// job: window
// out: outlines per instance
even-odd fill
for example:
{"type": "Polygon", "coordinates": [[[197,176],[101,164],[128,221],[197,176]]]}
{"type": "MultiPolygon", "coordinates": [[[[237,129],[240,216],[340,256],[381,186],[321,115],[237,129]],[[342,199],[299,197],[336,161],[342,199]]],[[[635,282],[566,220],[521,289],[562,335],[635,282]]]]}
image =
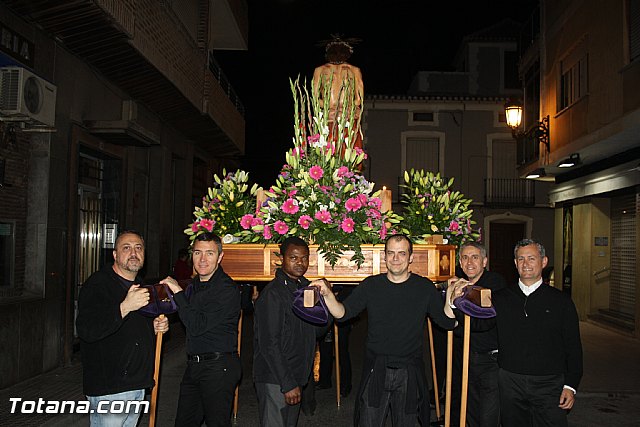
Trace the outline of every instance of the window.
{"type": "Polygon", "coordinates": [[[416,122],[433,122],[434,116],[433,112],[414,112],[413,115],[413,121],[416,122]]]}
{"type": "Polygon", "coordinates": [[[561,69],[560,86],[558,104],[558,112],[570,106],[586,95],[588,91],[588,83],[587,56],[586,54],[571,65],[567,64],[567,61],[561,61],[561,69]]]}
{"type": "Polygon", "coordinates": [[[439,140],[436,138],[407,138],[406,143],[405,163],[406,167],[405,170],[416,169],[422,169],[436,173],[440,171],[439,152],[439,140]]]}
{"type": "Polygon", "coordinates": [[[436,112],[432,111],[428,111],[420,110],[413,111],[409,110],[408,113],[408,126],[438,126],[438,116],[436,112]]]}
{"type": "Polygon", "coordinates": [[[15,238],[14,234],[15,226],[14,222],[0,221],[0,289],[7,289],[14,286],[14,254],[15,238]]]}
{"type": "Polygon", "coordinates": [[[504,89],[521,89],[521,86],[518,74],[518,53],[515,51],[504,51],[504,89]]]}

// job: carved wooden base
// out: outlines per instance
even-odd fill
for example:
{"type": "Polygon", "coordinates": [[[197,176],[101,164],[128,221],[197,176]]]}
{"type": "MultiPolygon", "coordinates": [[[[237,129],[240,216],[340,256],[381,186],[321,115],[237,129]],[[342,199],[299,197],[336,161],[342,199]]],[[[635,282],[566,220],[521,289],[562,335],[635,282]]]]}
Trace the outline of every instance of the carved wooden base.
{"type": "MultiPolygon", "coordinates": [[[[279,250],[278,245],[244,244],[228,244],[223,247],[224,257],[222,262],[223,270],[238,282],[272,281],[275,270],[280,264],[277,254],[279,250]]],[[[355,262],[350,261],[353,252],[346,252],[332,268],[317,251],[317,245],[310,245],[310,257],[309,268],[305,277],[311,280],[323,277],[334,283],[357,283],[368,276],[387,272],[384,260],[384,245],[376,245],[366,244],[361,247],[365,260],[364,264],[358,269],[355,262]]],[[[435,281],[444,281],[455,274],[455,245],[414,245],[413,262],[410,267],[410,271],[435,281]]]]}

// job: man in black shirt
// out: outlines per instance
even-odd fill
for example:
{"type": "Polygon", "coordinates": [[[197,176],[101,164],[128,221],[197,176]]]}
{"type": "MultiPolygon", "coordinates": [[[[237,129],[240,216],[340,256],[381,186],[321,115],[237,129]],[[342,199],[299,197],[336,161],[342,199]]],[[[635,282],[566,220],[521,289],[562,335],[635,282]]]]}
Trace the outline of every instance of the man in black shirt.
{"type": "Polygon", "coordinates": [[[153,376],[154,362],[153,353],[155,333],[168,331],[168,319],[158,317],[153,320],[137,311],[148,303],[150,297],[147,289],[140,287],[138,273],[142,269],[145,258],[145,245],[142,237],[137,231],[127,230],[118,235],[113,252],[114,262],[91,275],[85,282],[80,293],[76,324],[81,343],[83,371],[83,390],[89,400],[91,408],[90,425],[112,425],[135,426],[140,416],[139,406],[132,405],[127,412],[101,413],[97,410],[103,401],[143,401],[145,390],[154,386],[153,376]]]}
{"type": "MultiPolygon", "coordinates": [[[[467,425],[471,427],[495,427],[499,426],[500,405],[498,383],[498,351],[497,332],[493,321],[476,318],[470,340],[468,388],[467,425]],[[486,330],[475,331],[475,322],[491,322],[491,326],[487,325],[486,330]]],[[[481,286],[495,292],[507,286],[502,275],[485,270],[488,260],[484,246],[476,242],[469,242],[462,245],[459,252],[459,263],[467,279],[462,279],[455,277],[449,279],[449,285],[456,283],[481,286]]],[[[456,317],[461,321],[461,325],[454,330],[454,353],[452,385],[452,398],[451,425],[458,425],[460,421],[460,401],[463,351],[462,346],[462,334],[464,322],[464,317],[456,313],[456,317]]]]}
{"type": "Polygon", "coordinates": [[[192,246],[193,264],[197,274],[185,292],[172,277],[168,277],[160,282],[168,285],[173,293],[181,320],[185,325],[187,336],[187,367],[181,383],[175,426],[200,426],[204,418],[207,426],[231,426],[231,411],[235,387],[241,378],[241,365],[237,351],[237,329],[240,310],[240,290],[233,280],[225,273],[220,265],[224,255],[221,239],[212,233],[204,232],[196,237],[192,246]]]}
{"type": "Polygon", "coordinates": [[[288,237],[280,246],[280,259],[283,266],[276,271],[274,280],[266,285],[255,302],[254,327],[254,357],[253,374],[258,399],[260,423],[263,427],[281,426],[292,427],[297,425],[303,388],[309,381],[315,353],[316,339],[326,332],[326,327],[319,327],[305,321],[295,315],[292,309],[295,291],[310,284],[304,276],[309,266],[309,246],[299,237],[288,237]]]}
{"type": "Polygon", "coordinates": [[[356,287],[343,303],[338,302],[330,288],[324,283],[313,283],[320,288],[329,311],[337,319],[350,319],[366,308],[368,313],[368,332],[363,373],[355,411],[356,425],[371,426],[383,426],[390,407],[394,426],[414,426],[419,419],[423,426],[429,425],[430,412],[428,389],[423,360],[423,333],[427,315],[431,316],[442,328],[453,329],[457,322],[444,314],[442,298],[431,281],[410,272],[409,267],[413,259],[412,244],[408,237],[403,235],[392,235],[385,242],[385,261],[387,273],[369,277],[356,287]]]}

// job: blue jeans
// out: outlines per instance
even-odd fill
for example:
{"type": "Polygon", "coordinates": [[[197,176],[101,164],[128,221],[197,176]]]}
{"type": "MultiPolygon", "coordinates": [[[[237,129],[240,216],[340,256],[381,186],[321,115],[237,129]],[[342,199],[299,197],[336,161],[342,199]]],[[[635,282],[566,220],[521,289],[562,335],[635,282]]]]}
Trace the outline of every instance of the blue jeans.
{"type": "Polygon", "coordinates": [[[142,389],[100,396],[87,396],[90,403],[90,427],[136,427],[142,411],[148,410],[148,406],[142,403],[139,405],[132,404],[126,405],[131,401],[144,401],[145,390],[142,389]],[[122,404],[117,403],[113,405],[106,403],[106,402],[122,401],[122,404]],[[98,409],[103,412],[98,414],[98,409]],[[101,401],[105,402],[99,406],[101,401]]]}

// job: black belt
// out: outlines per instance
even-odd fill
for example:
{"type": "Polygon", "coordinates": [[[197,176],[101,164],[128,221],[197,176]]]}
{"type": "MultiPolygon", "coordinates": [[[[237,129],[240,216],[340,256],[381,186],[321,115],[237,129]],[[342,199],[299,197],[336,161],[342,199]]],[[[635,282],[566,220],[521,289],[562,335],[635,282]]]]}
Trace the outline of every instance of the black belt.
{"type": "Polygon", "coordinates": [[[187,355],[187,360],[191,362],[195,362],[197,363],[202,362],[206,360],[217,360],[221,358],[226,355],[230,355],[235,354],[232,352],[209,352],[211,353],[206,353],[190,355],[187,355]]]}

